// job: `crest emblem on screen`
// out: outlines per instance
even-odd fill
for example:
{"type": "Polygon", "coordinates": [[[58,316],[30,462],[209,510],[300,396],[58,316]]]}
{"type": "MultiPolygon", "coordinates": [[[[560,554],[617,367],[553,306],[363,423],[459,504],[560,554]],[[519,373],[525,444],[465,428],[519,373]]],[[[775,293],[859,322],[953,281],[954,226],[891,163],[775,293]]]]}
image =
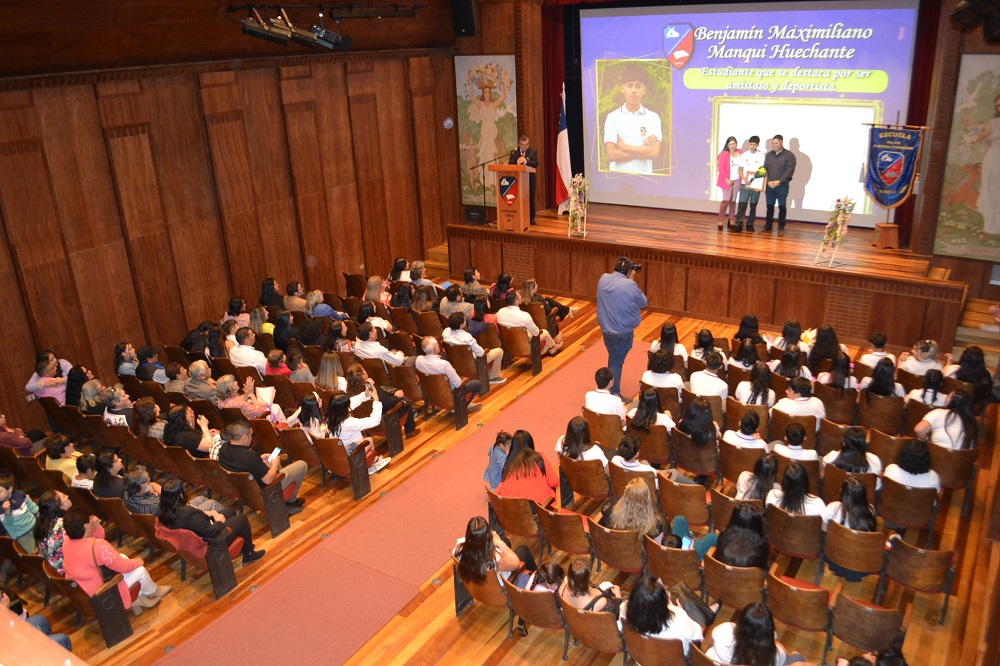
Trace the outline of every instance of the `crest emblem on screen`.
{"type": "Polygon", "coordinates": [[[690,59],[695,45],[693,25],[686,23],[668,24],[664,29],[664,51],[674,68],[679,70],[684,68],[690,59]]]}
{"type": "Polygon", "coordinates": [[[901,153],[895,152],[883,152],[878,156],[877,169],[878,174],[884,183],[891,186],[901,177],[904,163],[904,157],[901,153]]]}
{"type": "Polygon", "coordinates": [[[505,204],[509,207],[513,205],[517,199],[518,191],[518,186],[516,178],[504,176],[500,179],[499,184],[500,195],[505,204]]]}

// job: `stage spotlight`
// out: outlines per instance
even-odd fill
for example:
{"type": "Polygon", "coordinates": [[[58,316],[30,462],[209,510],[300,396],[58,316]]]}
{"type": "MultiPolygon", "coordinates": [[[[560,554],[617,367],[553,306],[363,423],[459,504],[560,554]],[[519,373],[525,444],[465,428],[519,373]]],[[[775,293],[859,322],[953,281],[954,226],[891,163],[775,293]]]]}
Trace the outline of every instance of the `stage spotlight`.
{"type": "Polygon", "coordinates": [[[289,39],[278,32],[274,31],[273,28],[268,26],[256,9],[251,9],[251,15],[242,21],[243,25],[242,33],[259,38],[278,44],[287,45],[289,39]]]}
{"type": "Polygon", "coordinates": [[[270,20],[271,24],[271,32],[280,36],[287,44],[287,40],[294,39],[295,29],[285,11],[278,7],[279,16],[270,20]]]}
{"type": "Polygon", "coordinates": [[[351,42],[351,37],[339,34],[325,28],[323,24],[324,15],[320,12],[319,17],[319,23],[312,26],[311,31],[314,36],[315,43],[328,49],[333,49],[339,47],[342,52],[348,52],[351,42]]]}

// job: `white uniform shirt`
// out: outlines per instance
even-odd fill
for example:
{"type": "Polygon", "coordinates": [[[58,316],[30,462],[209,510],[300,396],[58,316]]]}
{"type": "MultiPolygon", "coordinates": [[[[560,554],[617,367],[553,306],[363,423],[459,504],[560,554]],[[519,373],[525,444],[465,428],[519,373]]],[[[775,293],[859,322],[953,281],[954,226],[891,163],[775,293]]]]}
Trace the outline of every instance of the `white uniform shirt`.
{"type": "MultiPolygon", "coordinates": [[[[662,141],[663,136],[660,118],[658,114],[641,105],[636,112],[630,112],[624,105],[608,114],[604,128],[604,143],[617,143],[620,135],[625,144],[632,146],[643,146],[648,137],[654,136],[662,141]]],[[[638,158],[620,162],[611,161],[608,170],[623,172],[652,174],[653,170],[653,159],[638,158]]]]}
{"type": "Polygon", "coordinates": [[[624,426],[626,415],[623,402],[620,397],[611,394],[609,390],[596,390],[587,392],[585,399],[585,407],[594,412],[600,414],[605,414],[616,415],[620,417],[624,426]]]}

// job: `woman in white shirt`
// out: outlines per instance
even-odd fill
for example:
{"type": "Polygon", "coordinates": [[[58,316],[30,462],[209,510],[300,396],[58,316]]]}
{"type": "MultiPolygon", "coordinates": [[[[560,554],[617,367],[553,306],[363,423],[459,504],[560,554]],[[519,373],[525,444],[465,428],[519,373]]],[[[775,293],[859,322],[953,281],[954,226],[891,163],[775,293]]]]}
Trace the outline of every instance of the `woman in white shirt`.
{"type": "Polygon", "coordinates": [[[339,438],[350,455],[359,444],[364,445],[369,467],[369,473],[373,474],[387,466],[390,462],[389,458],[375,455],[374,444],[372,438],[363,436],[363,431],[377,427],[381,423],[382,409],[373,383],[370,379],[366,389],[366,396],[373,401],[371,414],[363,419],[350,415],[350,397],[345,394],[335,394],[330,400],[327,412],[327,427],[329,436],[339,438]]]}
{"type": "Polygon", "coordinates": [[[786,349],[781,359],[772,360],[768,364],[772,372],[779,375],[790,379],[796,377],[803,377],[812,381],[813,375],[808,367],[800,364],[800,356],[799,349],[795,347],[791,347],[786,349]]]}
{"type": "Polygon", "coordinates": [[[756,363],[760,360],[756,346],[752,339],[748,338],[744,338],[736,352],[728,361],[728,365],[747,370],[752,369],[756,363]]]}
{"type": "Polygon", "coordinates": [[[841,449],[831,451],[824,456],[821,463],[821,467],[828,464],[832,464],[850,473],[873,473],[880,476],[882,469],[881,460],[875,455],[867,450],[867,443],[866,434],[863,428],[855,426],[845,429],[841,439],[841,449]]]}
{"type": "MultiPolygon", "coordinates": [[[[890,359],[882,358],[878,362],[872,372],[872,376],[863,378],[859,386],[859,390],[867,390],[869,394],[884,396],[891,396],[904,397],[906,393],[902,385],[894,381],[895,375],[895,369],[890,359]]],[[[865,399],[869,399],[866,394],[865,399]]]]}
{"type": "Polygon", "coordinates": [[[575,460],[600,460],[606,473],[608,468],[608,461],[604,452],[601,447],[592,441],[589,423],[581,416],[576,416],[568,422],[566,433],[557,440],[555,447],[556,453],[575,460]]]}
{"type": "Polygon", "coordinates": [[[926,339],[915,342],[911,352],[904,352],[900,355],[898,368],[917,375],[922,375],[931,369],[942,370],[941,364],[937,358],[939,349],[937,341],[926,339]]]}
{"type": "Polygon", "coordinates": [[[758,361],[751,370],[749,381],[743,381],[738,384],[734,394],[735,399],[744,404],[750,405],[754,404],[765,405],[769,407],[774,405],[776,398],[775,392],[769,388],[771,377],[771,369],[762,361],[758,361]]]}
{"type": "Polygon", "coordinates": [[[755,500],[765,501],[772,490],[780,490],[780,486],[776,481],[778,459],[775,454],[769,453],[758,458],[754,465],[753,472],[747,471],[741,472],[738,478],[735,499],[740,500],[755,500]]]}
{"type": "Polygon", "coordinates": [[[359,326],[364,323],[369,323],[374,327],[379,328],[386,336],[394,330],[390,322],[376,315],[376,311],[375,304],[370,301],[363,301],[359,308],[359,313],[357,318],[357,322],[359,326]]]}
{"type": "Polygon", "coordinates": [[[924,387],[921,389],[915,389],[909,392],[905,397],[904,404],[908,404],[911,400],[935,407],[943,407],[947,404],[948,394],[942,390],[944,376],[941,370],[929,370],[924,376],[924,387]]]}
{"type": "Polygon", "coordinates": [[[978,428],[972,407],[972,401],[965,391],[954,391],[949,396],[946,409],[935,409],[928,413],[914,428],[915,435],[924,440],[928,439],[936,445],[954,449],[975,448],[978,432],[978,428]]]}
{"type": "Polygon", "coordinates": [[[802,327],[799,321],[795,318],[790,318],[785,323],[782,330],[782,335],[772,342],[772,346],[781,350],[785,350],[793,346],[797,347],[800,351],[808,355],[810,348],[807,342],[801,341],[802,327]]]}
{"type": "Polygon", "coordinates": [[[680,605],[671,603],[668,595],[660,581],[651,576],[646,576],[635,585],[628,599],[621,607],[620,621],[628,623],[631,628],[646,636],[664,639],[677,639],[682,641],[685,655],[688,655],[691,642],[700,642],[703,638],[703,628],[689,616],[680,605]]]}
{"type": "Polygon", "coordinates": [[[831,520],[856,531],[874,532],[877,527],[876,513],[874,507],[870,504],[865,484],[856,477],[848,477],[844,482],[841,489],[841,499],[828,504],[823,515],[824,527],[831,520]]]}
{"type": "Polygon", "coordinates": [[[654,353],[661,349],[665,350],[673,356],[681,356],[686,367],[688,356],[686,348],[679,342],[675,324],[671,322],[665,322],[661,328],[659,339],[652,342],[649,351],[650,353],[654,353]]]}
{"type": "MultiPolygon", "coordinates": [[[[712,645],[706,653],[708,657],[722,664],[757,664],[779,666],[784,666],[788,660],[786,649],[776,641],[775,627],[771,611],[764,602],[757,602],[746,607],[735,622],[727,622],[716,625],[711,632],[712,645]]],[[[802,662],[800,655],[796,655],[795,662],[802,662]]]]}
{"type": "Polygon", "coordinates": [[[897,462],[887,465],[882,476],[904,485],[916,488],[933,488],[939,492],[942,488],[939,475],[931,467],[930,453],[925,442],[918,440],[912,440],[905,443],[898,455],[897,462]]]}
{"type": "Polygon", "coordinates": [[[675,425],[670,415],[660,411],[659,396],[655,389],[649,388],[642,392],[638,400],[638,405],[627,413],[627,417],[630,421],[628,427],[629,431],[638,431],[648,434],[652,425],[663,425],[669,433],[675,425]]]}
{"type": "Polygon", "coordinates": [[[851,361],[849,356],[841,351],[835,355],[831,369],[829,371],[820,373],[816,378],[816,382],[830,386],[837,389],[855,389],[859,386],[857,379],[851,375],[851,361]]]}
{"type": "Polygon", "coordinates": [[[726,356],[720,348],[714,346],[714,335],[707,329],[702,329],[696,335],[696,345],[691,351],[690,357],[704,361],[708,354],[715,351],[721,354],[724,365],[727,361],[726,356]]]}
{"type": "Polygon", "coordinates": [[[822,499],[814,495],[808,493],[809,483],[808,472],[797,462],[791,462],[786,468],[781,484],[781,490],[770,490],[765,501],[765,505],[775,504],[780,508],[790,513],[822,516],[826,506],[822,499]]]}
{"type": "Polygon", "coordinates": [[[651,386],[677,389],[679,400],[683,384],[683,377],[678,373],[673,372],[675,360],[673,355],[662,349],[653,354],[648,363],[648,368],[641,377],[641,382],[651,386]]]}

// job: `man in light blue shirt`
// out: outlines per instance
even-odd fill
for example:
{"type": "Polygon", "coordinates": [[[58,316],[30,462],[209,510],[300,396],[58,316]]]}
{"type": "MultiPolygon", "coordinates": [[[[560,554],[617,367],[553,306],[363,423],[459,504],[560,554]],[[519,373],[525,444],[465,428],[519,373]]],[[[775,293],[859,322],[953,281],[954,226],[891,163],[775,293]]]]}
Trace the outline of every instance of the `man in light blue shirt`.
{"type": "Polygon", "coordinates": [[[608,366],[612,371],[615,378],[610,393],[621,396],[621,375],[625,359],[633,344],[634,330],[641,322],[641,309],[647,305],[647,298],[631,277],[642,268],[626,257],[620,257],[616,260],[613,272],[604,274],[599,280],[597,292],[597,311],[598,321],[608,353],[608,366]]]}

